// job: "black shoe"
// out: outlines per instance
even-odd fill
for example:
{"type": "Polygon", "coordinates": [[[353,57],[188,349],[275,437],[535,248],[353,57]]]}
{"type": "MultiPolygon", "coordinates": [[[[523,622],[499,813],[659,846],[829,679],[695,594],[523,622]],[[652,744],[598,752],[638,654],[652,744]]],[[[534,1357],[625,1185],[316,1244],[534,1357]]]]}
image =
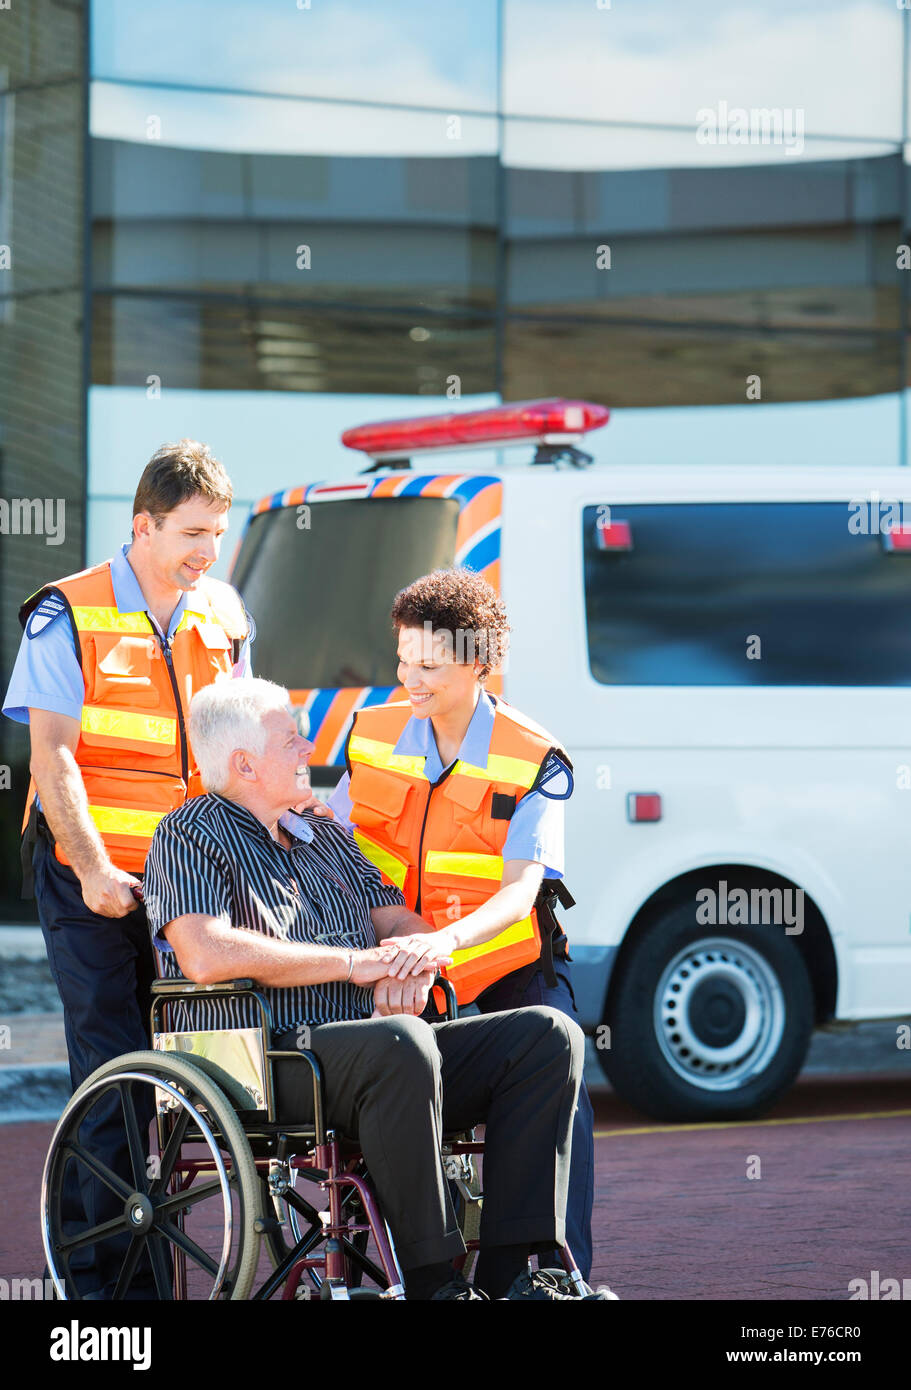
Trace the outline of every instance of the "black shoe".
{"type": "Polygon", "coordinates": [[[457,1273],[452,1279],[437,1289],[431,1297],[431,1301],[440,1300],[487,1301],[487,1295],[466,1282],[461,1273],[457,1273]]]}
{"type": "Polygon", "coordinates": [[[505,1296],[505,1300],[546,1301],[580,1300],[585,1301],[618,1301],[617,1296],[609,1288],[603,1287],[596,1292],[578,1293],[569,1276],[565,1271],[554,1269],[540,1269],[536,1271],[526,1271],[516,1277],[505,1296]]]}

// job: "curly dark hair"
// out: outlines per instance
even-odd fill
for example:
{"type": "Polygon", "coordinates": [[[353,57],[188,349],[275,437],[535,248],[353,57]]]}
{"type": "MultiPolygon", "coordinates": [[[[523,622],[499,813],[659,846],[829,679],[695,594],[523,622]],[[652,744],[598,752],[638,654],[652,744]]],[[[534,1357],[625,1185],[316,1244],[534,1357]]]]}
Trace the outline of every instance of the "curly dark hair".
{"type": "Polygon", "coordinates": [[[494,588],[475,572],[466,568],[457,567],[436,570],[418,579],[398,593],[393,604],[391,616],[394,631],[398,632],[402,627],[424,628],[429,622],[432,633],[448,633],[455,660],[471,663],[477,657],[483,665],[478,679],[484,680],[492,669],[502,665],[509,647],[509,628],[505,604],[494,588]]]}

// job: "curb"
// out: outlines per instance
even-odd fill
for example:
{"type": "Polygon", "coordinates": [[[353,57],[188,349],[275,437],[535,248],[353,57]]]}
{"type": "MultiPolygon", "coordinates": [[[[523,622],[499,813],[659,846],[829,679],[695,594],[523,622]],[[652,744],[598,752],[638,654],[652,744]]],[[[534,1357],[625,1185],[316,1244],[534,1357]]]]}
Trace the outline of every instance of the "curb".
{"type": "Polygon", "coordinates": [[[71,1094],[71,1086],[68,1066],[64,1063],[47,1064],[38,1063],[0,1067],[0,1125],[25,1121],[42,1122],[53,1122],[58,1119],[71,1094]]]}
{"type": "Polygon", "coordinates": [[[24,925],[0,925],[0,959],[11,961],[23,960],[34,961],[43,961],[48,958],[40,926],[24,925]]]}

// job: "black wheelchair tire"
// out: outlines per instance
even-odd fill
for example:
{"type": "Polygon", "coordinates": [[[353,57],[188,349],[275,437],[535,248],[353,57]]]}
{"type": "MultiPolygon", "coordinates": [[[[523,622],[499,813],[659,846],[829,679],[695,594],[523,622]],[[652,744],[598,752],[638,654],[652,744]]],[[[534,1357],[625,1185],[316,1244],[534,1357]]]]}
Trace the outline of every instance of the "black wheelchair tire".
{"type": "MultiPolygon", "coordinates": [[[[222,1155],[238,1200],[238,1240],[232,1263],[225,1273],[224,1290],[217,1295],[232,1300],[246,1300],[255,1278],[260,1248],[260,1236],[255,1226],[262,1213],[260,1183],[247,1138],[231,1102],[204,1070],[182,1056],[152,1050],[130,1053],[106,1063],[87,1078],[70,1099],[56,1127],[46,1158],[42,1187],[41,1210],[45,1251],[52,1274],[61,1275],[53,1256],[59,1257],[57,1223],[60,1217],[52,1194],[61,1176],[71,1132],[77,1133],[82,1116],[91,1108],[91,1096],[124,1085],[168,1083],[185,1096],[189,1107],[204,1106],[206,1123],[216,1132],[215,1142],[222,1155]]],[[[134,1171],[135,1188],[154,1203],[174,1198],[166,1190],[156,1191],[157,1177],[145,1181],[134,1171]]],[[[164,1224],[154,1220],[152,1228],[161,1240],[172,1241],[164,1224]]],[[[80,1298],[74,1286],[63,1278],[67,1299],[80,1298]]]]}

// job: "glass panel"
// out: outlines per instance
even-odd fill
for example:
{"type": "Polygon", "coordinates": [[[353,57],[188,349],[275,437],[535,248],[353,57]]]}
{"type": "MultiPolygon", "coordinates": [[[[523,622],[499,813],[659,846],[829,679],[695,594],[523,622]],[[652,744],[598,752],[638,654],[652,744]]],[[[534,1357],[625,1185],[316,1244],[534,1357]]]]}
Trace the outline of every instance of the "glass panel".
{"type": "Polygon", "coordinates": [[[613,506],[610,521],[627,520],[631,526],[631,551],[599,551],[596,542],[597,506],[583,509],[583,546],[590,669],[597,682],[610,685],[767,686],[820,685],[853,686],[911,684],[911,634],[905,616],[911,597],[911,553],[886,553],[881,534],[871,534],[880,517],[846,504],[760,504],[613,506]]]}
{"type": "Polygon", "coordinates": [[[91,85],[91,132],[95,137],[157,143],[182,148],[269,153],[451,157],[494,153],[497,148],[497,123],[495,117],[446,108],[432,111],[411,108],[259,96],[163,86],[134,86],[95,80],[91,85]]]}
{"type": "Polygon", "coordinates": [[[437,308],[464,307],[493,310],[496,249],[494,225],[495,165],[493,159],[371,159],[235,154],[95,140],[93,149],[94,267],[96,285],[164,289],[247,290],[251,283],[284,298],[352,302],[361,306],[418,303],[437,308]]]}
{"type": "Polygon", "coordinates": [[[787,161],[742,167],[706,167],[663,165],[658,161],[662,137],[649,132],[650,158],[639,167],[614,168],[607,161],[586,170],[546,163],[543,156],[533,165],[509,168],[506,177],[508,229],[511,236],[561,234],[648,234],[762,227],[771,230],[818,225],[862,224],[901,217],[903,169],[900,153],[844,159],[787,161]]]}
{"type": "Polygon", "coordinates": [[[901,277],[896,274],[896,246],[901,240],[901,226],[898,221],[883,224],[719,233],[715,235],[634,236],[628,234],[581,237],[529,236],[510,242],[507,264],[507,290],[511,309],[541,315],[578,315],[587,319],[655,324],[711,324],[734,328],[897,331],[900,325],[901,277]]]}
{"type": "MultiPolygon", "coordinates": [[[[10,247],[10,267],[0,272],[0,296],[39,291],[62,286],[73,289],[82,282],[83,169],[81,124],[82,98],[78,82],[62,82],[0,96],[0,242],[10,247]]],[[[7,16],[0,10],[0,32],[7,16]]]]}
{"type": "Polygon", "coordinates": [[[697,328],[649,323],[601,324],[556,319],[540,320],[513,317],[507,323],[504,398],[519,400],[554,395],[586,398],[610,406],[650,406],[794,402],[870,395],[898,391],[901,372],[901,339],[899,334],[876,334],[866,331],[821,333],[697,328]]]}
{"type": "Polygon", "coordinates": [[[143,81],[158,80],[195,87],[215,87],[489,111],[496,107],[498,6],[489,0],[392,0],[346,0],[345,5],[326,5],[316,0],[162,0],[92,0],[92,75],[143,81]]]}
{"type": "MultiPolygon", "coordinates": [[[[718,168],[741,166],[754,170],[763,166],[794,165],[878,157],[896,152],[895,141],[851,139],[836,136],[812,138],[803,130],[797,117],[783,115],[774,121],[757,121],[754,133],[747,125],[742,140],[730,121],[727,125],[716,116],[707,115],[687,129],[668,127],[664,129],[637,127],[630,124],[508,118],[504,121],[503,160],[508,167],[565,171],[718,168]]],[[[632,114],[626,111],[622,120],[629,123],[632,114]]]]}
{"type": "Polygon", "coordinates": [[[896,140],[900,137],[902,112],[902,11],[893,0],[747,0],[733,8],[710,0],[689,0],[685,7],[674,0],[593,0],[581,5],[554,5],[551,0],[504,0],[504,110],[510,112],[694,126],[700,108],[800,109],[808,134],[858,136],[896,140]]]}
{"type": "Polygon", "coordinates": [[[495,333],[491,319],[455,315],[445,318],[419,310],[385,315],[323,309],[318,312],[262,300],[203,300],[164,296],[100,295],[95,298],[93,329],[93,381],[100,384],[144,385],[152,392],[173,388],[273,390],[450,396],[492,391],[495,387],[495,333]]]}
{"type": "Polygon", "coordinates": [[[293,688],[397,685],[397,662],[390,618],[393,599],[399,590],[425,573],[453,563],[459,507],[455,499],[396,498],[345,502],[316,503],[310,507],[309,530],[298,525],[305,517],[290,506],[254,516],[232,576],[256,622],[255,667],[257,674],[293,688]]]}
{"type": "Polygon", "coordinates": [[[82,75],[84,6],[79,2],[65,5],[56,0],[30,0],[26,5],[9,0],[0,12],[2,46],[0,50],[0,89],[28,84],[39,84],[49,79],[60,81],[70,77],[80,80],[82,75]]]}

